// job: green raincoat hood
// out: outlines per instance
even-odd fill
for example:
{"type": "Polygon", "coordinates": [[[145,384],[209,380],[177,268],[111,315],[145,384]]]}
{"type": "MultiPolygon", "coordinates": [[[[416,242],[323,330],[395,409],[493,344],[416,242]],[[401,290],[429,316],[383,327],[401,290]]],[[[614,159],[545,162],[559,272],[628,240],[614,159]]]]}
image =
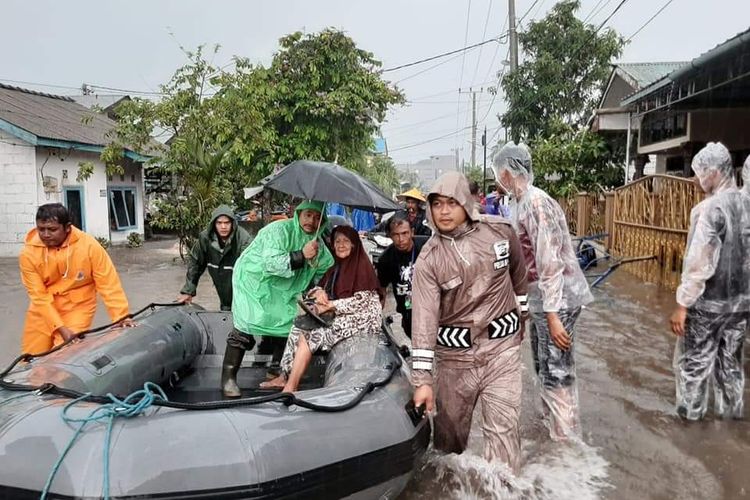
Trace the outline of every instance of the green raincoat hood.
{"type": "Polygon", "coordinates": [[[297,310],[296,298],[308,288],[311,282],[319,280],[333,263],[333,257],[321,237],[326,221],[322,202],[306,201],[297,206],[293,219],[273,222],[262,229],[235,265],[233,277],[233,303],[232,307],[234,326],[243,333],[286,337],[289,333],[297,310]],[[318,239],[319,247],[318,257],[311,262],[307,260],[302,268],[292,270],[290,253],[302,250],[306,243],[318,239]],[[299,224],[299,213],[306,209],[320,210],[323,215],[320,228],[315,236],[305,233],[299,224]]]}

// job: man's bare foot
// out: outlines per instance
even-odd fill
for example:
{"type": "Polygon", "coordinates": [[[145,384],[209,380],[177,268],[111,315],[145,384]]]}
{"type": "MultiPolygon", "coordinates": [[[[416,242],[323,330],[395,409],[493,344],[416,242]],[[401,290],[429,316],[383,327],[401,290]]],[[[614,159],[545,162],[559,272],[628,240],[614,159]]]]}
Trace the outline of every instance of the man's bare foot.
{"type": "Polygon", "coordinates": [[[282,374],[272,379],[261,383],[259,388],[266,389],[280,389],[286,386],[286,379],[282,374]]]}

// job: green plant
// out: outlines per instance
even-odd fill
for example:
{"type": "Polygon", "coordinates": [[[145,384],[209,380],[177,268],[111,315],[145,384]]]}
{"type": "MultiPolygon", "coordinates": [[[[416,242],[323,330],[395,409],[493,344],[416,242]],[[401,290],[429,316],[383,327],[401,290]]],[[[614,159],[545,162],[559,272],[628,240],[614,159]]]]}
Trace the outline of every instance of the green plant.
{"type": "Polygon", "coordinates": [[[133,248],[137,248],[143,246],[143,239],[140,233],[134,232],[128,233],[127,242],[128,247],[133,248]]]}
{"type": "Polygon", "coordinates": [[[207,224],[212,209],[223,203],[243,208],[249,207],[241,188],[255,184],[278,166],[299,159],[333,161],[369,176],[386,190],[398,189],[398,177],[392,162],[384,158],[373,162],[373,168],[367,168],[365,158],[372,145],[372,140],[390,105],[404,103],[402,91],[383,79],[379,70],[381,63],[370,53],[358,48],[353,40],[341,31],[329,29],[313,34],[294,33],[281,38],[279,50],[268,67],[251,65],[247,59],[235,57],[233,69],[226,71],[211,64],[218,47],[206,58],[203,45],[194,51],[183,50],[188,60],[159,90],[163,95],[157,102],[136,98],[122,103],[117,109],[118,125],[109,137],[110,143],[100,156],[110,174],[122,168],[124,148],[144,152],[152,156],[150,167],[173,178],[173,191],[156,206],[152,221],[154,227],[176,232],[184,251],[207,224]],[[154,134],[171,135],[169,148],[153,143],[154,134]]]}
{"type": "Polygon", "coordinates": [[[516,71],[505,74],[501,83],[508,106],[507,110],[502,116],[502,125],[510,129],[514,141],[522,138],[531,143],[538,137],[548,137],[553,134],[559,122],[576,129],[584,127],[597,105],[603,88],[611,71],[611,62],[620,55],[625,42],[617,32],[610,28],[599,31],[595,25],[585,23],[575,16],[580,7],[580,0],[566,0],[557,3],[543,19],[532,21],[526,31],[519,33],[519,42],[524,52],[524,61],[516,71]]]}
{"type": "Polygon", "coordinates": [[[105,250],[109,248],[110,244],[110,240],[108,238],[99,236],[95,238],[97,241],[105,250]]]}

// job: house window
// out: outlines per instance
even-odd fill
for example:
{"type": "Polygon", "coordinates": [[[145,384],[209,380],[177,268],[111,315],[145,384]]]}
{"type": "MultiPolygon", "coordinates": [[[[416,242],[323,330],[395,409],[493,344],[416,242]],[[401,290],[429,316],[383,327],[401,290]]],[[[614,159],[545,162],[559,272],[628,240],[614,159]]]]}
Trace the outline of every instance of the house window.
{"type": "Polygon", "coordinates": [[[112,230],[122,230],[137,228],[136,213],[136,192],[134,188],[124,187],[110,188],[110,221],[112,230]]]}

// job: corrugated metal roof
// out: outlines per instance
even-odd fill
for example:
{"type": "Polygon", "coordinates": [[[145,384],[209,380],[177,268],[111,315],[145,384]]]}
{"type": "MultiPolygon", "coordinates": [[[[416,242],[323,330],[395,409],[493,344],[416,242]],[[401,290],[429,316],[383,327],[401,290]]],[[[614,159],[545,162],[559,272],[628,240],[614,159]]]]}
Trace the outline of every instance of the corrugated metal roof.
{"type": "Polygon", "coordinates": [[[679,72],[676,76],[684,76],[685,71],[691,70],[688,66],[694,67],[702,65],[716,57],[722,56],[726,50],[730,50],[736,46],[743,43],[747,43],[748,35],[750,35],[750,28],[739,33],[709,50],[661,78],[631,95],[626,97],[622,102],[623,105],[628,105],[648,95],[664,86],[669,84],[674,81],[671,77],[672,73],[679,72]],[[700,64],[695,63],[700,62],[700,64]]]}
{"type": "Polygon", "coordinates": [[[97,106],[103,110],[106,110],[124,100],[128,100],[131,98],[127,95],[115,94],[90,94],[88,95],[84,95],[70,96],[74,101],[90,109],[97,106]]]}
{"type": "Polygon", "coordinates": [[[0,84],[0,119],[41,138],[99,146],[104,146],[111,141],[105,135],[117,125],[114,121],[75,102],[69,97],[42,93],[16,87],[0,84]]]}
{"type": "Polygon", "coordinates": [[[637,63],[618,63],[615,66],[625,73],[632,79],[631,83],[637,90],[648,86],[670,73],[688,64],[688,61],[681,61],[679,62],[659,62],[637,63]]]}

